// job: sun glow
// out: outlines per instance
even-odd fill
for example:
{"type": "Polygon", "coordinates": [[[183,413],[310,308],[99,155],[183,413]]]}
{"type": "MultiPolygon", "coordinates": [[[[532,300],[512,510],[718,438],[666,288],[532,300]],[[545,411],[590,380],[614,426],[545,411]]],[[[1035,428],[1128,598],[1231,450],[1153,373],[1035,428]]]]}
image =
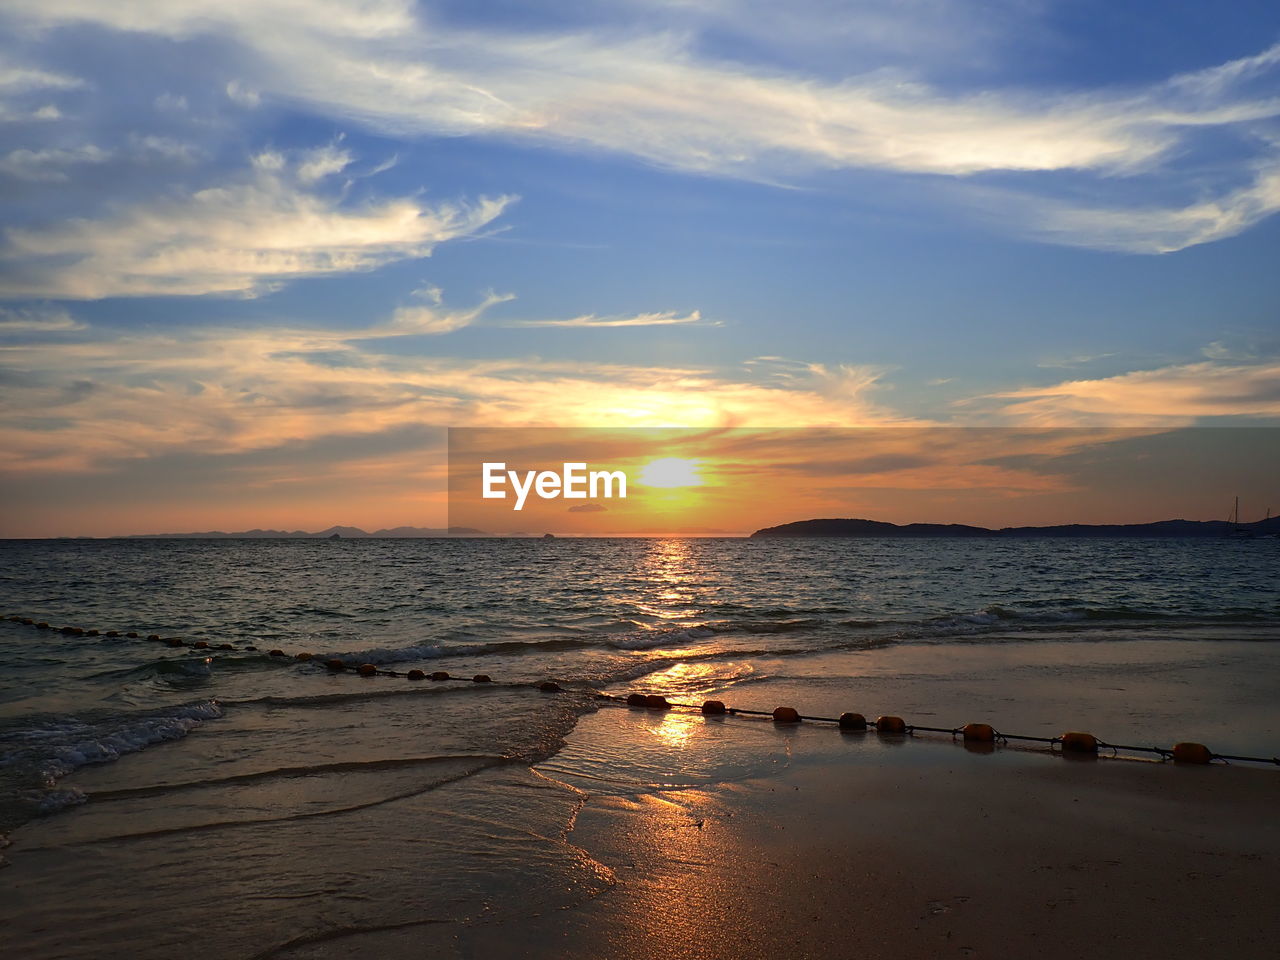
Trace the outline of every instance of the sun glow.
{"type": "Polygon", "coordinates": [[[701,460],[668,457],[651,461],[642,468],[637,482],[650,487],[669,488],[701,486],[704,482],[698,470],[701,460]]]}

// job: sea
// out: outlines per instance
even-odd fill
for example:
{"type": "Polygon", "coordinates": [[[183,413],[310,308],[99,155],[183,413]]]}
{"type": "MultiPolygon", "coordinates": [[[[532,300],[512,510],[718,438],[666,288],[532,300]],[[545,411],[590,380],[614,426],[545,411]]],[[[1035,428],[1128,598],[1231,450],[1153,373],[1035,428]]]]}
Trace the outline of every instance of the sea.
{"type": "MultiPolygon", "coordinates": [[[[1003,733],[1054,738],[1067,730],[1092,732],[1107,744],[1163,746],[1190,739],[1223,754],[1269,758],[1280,752],[1280,539],[463,539],[114,539],[0,541],[0,793],[1,919],[32,956],[93,956],[102,939],[131,942],[134,956],[170,956],[199,936],[214,956],[315,956],[352,931],[465,921],[564,907],[610,887],[610,867],[572,845],[572,819],[588,796],[658,794],[765,776],[796,761],[798,736],[841,752],[837,762],[886,762],[875,734],[854,739],[816,722],[785,736],[755,713],[707,721],[695,710],[629,709],[622,699],[635,692],[696,706],[711,698],[750,712],[790,705],[806,716],[891,715],[942,731],[981,721],[1003,733]],[[325,664],[376,665],[372,677],[325,664]],[[221,919],[214,930],[203,921],[215,899],[221,919]]],[[[954,745],[936,734],[892,751],[893,761],[926,764],[954,745]]]]}

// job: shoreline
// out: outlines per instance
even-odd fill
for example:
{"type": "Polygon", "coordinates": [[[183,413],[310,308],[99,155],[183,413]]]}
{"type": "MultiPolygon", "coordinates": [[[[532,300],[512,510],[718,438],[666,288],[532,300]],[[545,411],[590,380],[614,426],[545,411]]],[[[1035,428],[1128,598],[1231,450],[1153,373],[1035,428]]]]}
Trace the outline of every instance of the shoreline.
{"type": "MultiPolygon", "coordinates": [[[[618,884],[581,904],[532,919],[474,926],[461,935],[457,956],[754,958],[762,956],[916,958],[925,957],[1156,958],[1228,956],[1242,960],[1270,958],[1280,930],[1270,886],[1280,862],[1280,778],[1271,770],[1221,765],[1198,767],[1121,758],[1075,758],[1007,748],[985,754],[929,741],[909,750],[845,739],[831,750],[791,744],[790,764],[772,775],[694,788],[589,797],[567,838],[613,871],[618,884]]],[[[582,718],[570,742],[595,736],[591,716],[582,718]]]]}
{"type": "MultiPolygon", "coordinates": [[[[82,810],[31,824],[13,836],[14,863],[0,873],[15,943],[33,956],[165,956],[211,919],[205,942],[208,956],[282,958],[404,957],[645,958],[861,957],[909,960],[927,957],[1133,960],[1227,956],[1240,960],[1271,958],[1280,920],[1271,909],[1271,881],[1280,865],[1280,773],[1246,766],[1192,766],[1104,756],[1081,758],[1010,746],[978,750],[942,738],[844,734],[827,726],[607,706],[581,715],[556,754],[531,766],[497,758],[442,758],[428,767],[373,762],[367,776],[293,780],[291,810],[270,811],[289,782],[240,777],[191,792],[189,807],[161,747],[75,779],[108,788],[82,810]],[[134,787],[151,775],[176,784],[178,791],[134,787]],[[387,796],[386,775],[402,779],[403,793],[387,796]]],[[[204,752],[225,740],[267,731],[245,715],[184,740],[204,752]]]]}

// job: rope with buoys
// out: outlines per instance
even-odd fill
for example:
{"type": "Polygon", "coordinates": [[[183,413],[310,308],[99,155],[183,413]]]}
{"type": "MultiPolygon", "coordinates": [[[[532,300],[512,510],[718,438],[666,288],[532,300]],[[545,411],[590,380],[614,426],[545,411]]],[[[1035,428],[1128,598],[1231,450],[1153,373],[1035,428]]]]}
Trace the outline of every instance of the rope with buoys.
{"type": "MultiPolygon", "coordinates": [[[[1101,751],[1155,754],[1162,762],[1170,760],[1177,764],[1207,765],[1216,760],[1280,765],[1280,757],[1260,757],[1215,753],[1201,743],[1179,742],[1171,748],[1108,743],[1087,732],[1068,731],[1055,738],[998,732],[991,724],[973,722],[951,728],[909,724],[898,716],[881,715],[870,721],[862,714],[848,711],[837,718],[806,715],[787,705],[769,711],[730,707],[720,700],[706,700],[702,705],[673,702],[658,694],[632,693],[624,697],[587,689],[599,701],[612,701],[632,707],[660,710],[696,710],[705,716],[770,717],[776,724],[797,724],[805,721],[834,724],[844,732],[864,732],[873,729],[880,735],[914,736],[917,732],[943,734],[962,740],[968,748],[993,748],[1013,741],[1048,745],[1051,751],[1080,756],[1098,756],[1101,751]]],[[[428,674],[420,669],[398,671],[340,658],[328,658],[322,664],[332,674],[351,672],[362,677],[386,676],[414,681],[459,681],[482,685],[534,688],[547,693],[569,692],[556,681],[496,684],[487,673],[462,678],[441,670],[428,674]]],[[[48,622],[11,614],[0,619],[72,636],[143,639],[137,631],[85,629],[77,626],[52,627],[48,622]]],[[[230,643],[212,644],[204,640],[189,642],[181,638],[148,634],[144,641],[162,643],[171,648],[188,647],[195,650],[257,652],[257,646],[237,647],[230,643]]],[[[270,659],[305,663],[317,659],[310,651],[290,655],[280,649],[272,649],[264,655],[270,659]]]]}

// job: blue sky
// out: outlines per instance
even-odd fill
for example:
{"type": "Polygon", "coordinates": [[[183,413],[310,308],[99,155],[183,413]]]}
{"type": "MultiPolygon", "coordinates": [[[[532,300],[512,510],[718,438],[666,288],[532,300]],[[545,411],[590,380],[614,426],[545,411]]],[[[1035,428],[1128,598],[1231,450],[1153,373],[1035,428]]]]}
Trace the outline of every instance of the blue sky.
{"type": "Polygon", "coordinates": [[[627,0],[611,3],[413,3],[408,0],[133,0],[9,0],[0,14],[0,413],[9,533],[97,533],[221,526],[427,523],[441,512],[440,427],[451,425],[1085,425],[1171,429],[1194,425],[1274,423],[1280,411],[1280,9],[1271,3],[1193,4],[1047,2],[627,0]]]}

